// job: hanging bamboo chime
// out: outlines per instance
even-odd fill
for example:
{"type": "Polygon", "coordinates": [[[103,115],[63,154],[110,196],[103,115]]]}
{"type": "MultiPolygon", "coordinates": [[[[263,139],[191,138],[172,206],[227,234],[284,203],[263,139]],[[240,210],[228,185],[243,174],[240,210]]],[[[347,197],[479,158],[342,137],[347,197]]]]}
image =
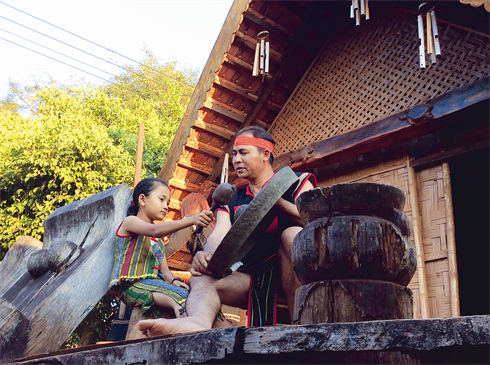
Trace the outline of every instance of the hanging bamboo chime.
{"type": "Polygon", "coordinates": [[[268,75],[269,71],[270,48],[269,37],[269,31],[263,31],[257,34],[258,42],[256,48],[253,69],[252,76],[257,76],[262,75],[263,78],[268,75]]]}
{"type": "Polygon", "coordinates": [[[436,64],[436,56],[441,55],[436,17],[433,4],[425,2],[419,6],[419,11],[421,14],[417,16],[418,25],[419,47],[420,68],[426,68],[426,53],[430,55],[432,64],[436,64]],[[424,16],[426,23],[426,34],[424,34],[424,16]]]}
{"type": "Polygon", "coordinates": [[[356,27],[360,25],[360,20],[362,15],[364,15],[366,20],[370,19],[368,0],[352,0],[352,4],[350,8],[350,18],[355,18],[356,23],[356,27]]]}

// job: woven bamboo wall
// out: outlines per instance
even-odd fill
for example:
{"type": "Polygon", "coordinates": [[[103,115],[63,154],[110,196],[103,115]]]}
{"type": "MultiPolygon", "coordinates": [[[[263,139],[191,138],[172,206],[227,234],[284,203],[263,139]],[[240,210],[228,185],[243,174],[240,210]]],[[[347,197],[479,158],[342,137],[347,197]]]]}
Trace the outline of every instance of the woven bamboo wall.
{"type": "Polygon", "coordinates": [[[310,143],[331,137],[370,123],[438,96],[456,88],[474,82],[490,73],[490,46],[488,37],[484,37],[442,22],[438,24],[442,54],[435,65],[428,64],[426,69],[419,69],[418,41],[416,15],[378,3],[372,3],[371,20],[363,22],[357,27],[348,18],[330,39],[323,50],[272,125],[270,132],[276,141],[275,154],[279,155],[310,143]]]}
{"type": "MultiPolygon", "coordinates": [[[[430,316],[432,318],[445,318],[450,317],[451,310],[450,305],[450,294],[446,238],[446,222],[445,205],[442,181],[442,165],[417,172],[417,188],[419,199],[419,204],[422,226],[422,238],[425,256],[430,316]]],[[[410,193],[408,181],[407,162],[405,157],[384,162],[381,158],[372,162],[369,167],[360,169],[358,164],[350,164],[346,166],[338,165],[336,169],[332,170],[331,174],[319,181],[319,186],[329,186],[337,183],[358,182],[370,182],[390,185],[401,189],[406,194],[407,199],[404,211],[411,219],[412,215],[412,208],[410,202],[410,193]]],[[[414,318],[421,318],[420,303],[417,272],[408,286],[413,291],[414,307],[414,318]]]]}

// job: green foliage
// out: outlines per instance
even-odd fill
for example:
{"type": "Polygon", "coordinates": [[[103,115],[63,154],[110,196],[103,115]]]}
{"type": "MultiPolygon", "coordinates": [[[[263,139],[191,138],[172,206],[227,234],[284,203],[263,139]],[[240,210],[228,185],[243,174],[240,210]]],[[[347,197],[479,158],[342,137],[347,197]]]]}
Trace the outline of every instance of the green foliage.
{"type": "MultiPolygon", "coordinates": [[[[66,114],[61,118],[52,115],[40,116],[31,120],[9,113],[0,118],[0,134],[2,138],[2,147],[0,151],[0,239],[3,249],[7,248],[21,236],[26,235],[42,240],[44,219],[56,208],[84,198],[124,182],[130,183],[133,166],[132,160],[128,152],[123,150],[121,146],[115,146],[104,127],[96,124],[82,114],[75,111],[66,114]]],[[[45,93],[54,91],[47,89],[45,93]]]]}
{"type": "Polygon", "coordinates": [[[55,209],[76,200],[82,199],[123,182],[132,185],[137,143],[138,126],[143,121],[145,126],[144,155],[142,177],[156,177],[159,172],[184,112],[197,77],[192,71],[176,71],[176,63],[159,65],[150,54],[145,62],[137,68],[127,68],[127,72],[119,76],[112,84],[97,88],[57,85],[53,80],[47,85],[22,86],[11,82],[11,94],[0,106],[0,240],[0,261],[9,248],[20,236],[29,235],[42,240],[44,219],[55,209]],[[30,111],[31,115],[24,117],[16,111],[30,111]]]}

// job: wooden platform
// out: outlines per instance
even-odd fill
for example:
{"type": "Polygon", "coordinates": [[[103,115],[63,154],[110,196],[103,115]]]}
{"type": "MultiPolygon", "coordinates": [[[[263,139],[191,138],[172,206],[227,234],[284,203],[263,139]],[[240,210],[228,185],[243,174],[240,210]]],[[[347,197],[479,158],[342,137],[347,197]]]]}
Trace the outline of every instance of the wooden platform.
{"type": "Polygon", "coordinates": [[[199,333],[120,342],[116,344],[102,344],[18,360],[14,364],[32,365],[45,364],[133,364],[224,363],[349,363],[349,354],[356,352],[366,352],[366,358],[375,362],[376,356],[381,352],[405,353],[410,355],[416,364],[473,363],[488,363],[490,344],[490,315],[442,319],[418,320],[400,320],[323,324],[299,326],[283,326],[252,328],[235,327],[199,333]]]}

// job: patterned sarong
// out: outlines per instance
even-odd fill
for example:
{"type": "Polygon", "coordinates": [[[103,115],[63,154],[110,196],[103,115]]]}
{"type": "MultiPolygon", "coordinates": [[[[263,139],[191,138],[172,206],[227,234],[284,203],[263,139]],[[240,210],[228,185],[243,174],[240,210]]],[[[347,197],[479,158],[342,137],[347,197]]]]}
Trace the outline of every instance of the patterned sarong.
{"type": "Polygon", "coordinates": [[[169,283],[160,275],[157,279],[144,279],[131,283],[129,286],[123,285],[124,290],[120,296],[124,303],[132,307],[140,306],[143,314],[149,310],[154,305],[153,292],[159,292],[167,295],[180,305],[184,303],[188,296],[188,292],[186,289],[178,287],[169,283]]]}

